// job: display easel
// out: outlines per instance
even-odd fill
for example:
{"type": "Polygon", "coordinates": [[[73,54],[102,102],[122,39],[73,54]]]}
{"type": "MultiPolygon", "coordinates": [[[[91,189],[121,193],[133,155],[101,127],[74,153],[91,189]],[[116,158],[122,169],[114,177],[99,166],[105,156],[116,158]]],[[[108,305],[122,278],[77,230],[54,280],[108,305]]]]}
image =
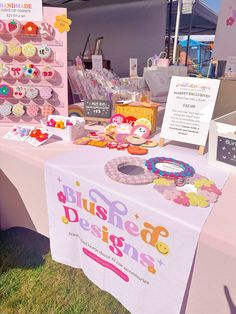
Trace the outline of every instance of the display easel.
{"type": "MultiPolygon", "coordinates": [[[[201,146],[201,144],[198,149],[198,154],[200,155],[204,155],[205,150],[205,146],[201,146]]],[[[165,139],[164,138],[160,138],[159,141],[159,147],[164,147],[165,143],[165,139]]]]}

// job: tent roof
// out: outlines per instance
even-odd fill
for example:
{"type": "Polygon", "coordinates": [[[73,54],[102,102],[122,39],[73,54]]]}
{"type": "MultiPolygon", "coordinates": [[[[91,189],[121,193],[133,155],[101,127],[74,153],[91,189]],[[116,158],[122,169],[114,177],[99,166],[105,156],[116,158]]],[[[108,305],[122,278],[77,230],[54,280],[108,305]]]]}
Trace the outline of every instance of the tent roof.
{"type": "MultiPolygon", "coordinates": [[[[196,0],[196,1],[193,7],[193,18],[192,25],[191,34],[205,34],[209,35],[211,34],[215,34],[216,27],[218,18],[217,14],[213,11],[207,6],[205,4],[198,0],[196,0]]],[[[182,15],[184,14],[181,15],[179,35],[184,35],[188,34],[188,30],[190,23],[191,18],[191,14],[182,15]]],[[[177,11],[178,1],[174,1],[173,3],[172,14],[172,21],[171,26],[172,34],[174,34],[175,30],[177,11]]],[[[167,26],[169,22],[169,17],[167,17],[167,26]]]]}
{"type": "MultiPolygon", "coordinates": [[[[163,4],[164,0],[43,0],[44,5],[62,6],[66,6],[69,10],[82,9],[87,9],[104,6],[111,6],[122,5],[126,3],[129,3],[133,5],[136,3],[144,2],[150,3],[154,2],[157,3],[158,1],[163,4]]],[[[217,14],[199,0],[196,0],[195,4],[193,9],[194,15],[192,26],[192,34],[215,34],[216,27],[217,21],[217,14]]],[[[181,15],[180,27],[180,31],[179,35],[187,35],[190,22],[191,14],[187,14],[185,15],[181,15]]],[[[173,35],[175,30],[178,0],[173,0],[172,13],[172,17],[171,30],[173,35]]],[[[167,28],[169,21],[169,16],[167,16],[167,28]]]]}
{"type": "MultiPolygon", "coordinates": [[[[204,46],[208,46],[208,44],[202,43],[202,42],[190,39],[189,44],[190,47],[197,47],[204,46]]],[[[183,47],[187,47],[187,45],[188,41],[186,40],[182,40],[184,41],[180,41],[179,44],[183,47]]]]}

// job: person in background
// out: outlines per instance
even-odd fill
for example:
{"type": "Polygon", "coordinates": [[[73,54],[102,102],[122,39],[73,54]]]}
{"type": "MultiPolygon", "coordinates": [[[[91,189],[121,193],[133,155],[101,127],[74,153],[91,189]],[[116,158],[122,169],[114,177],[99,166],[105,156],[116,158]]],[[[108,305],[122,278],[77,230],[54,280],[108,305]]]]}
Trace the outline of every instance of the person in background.
{"type": "MultiPolygon", "coordinates": [[[[195,72],[194,63],[188,55],[187,62],[187,64],[188,72],[193,73],[195,72]]],[[[186,52],[184,51],[180,51],[179,62],[178,64],[184,66],[185,66],[186,56],[186,52]]]]}

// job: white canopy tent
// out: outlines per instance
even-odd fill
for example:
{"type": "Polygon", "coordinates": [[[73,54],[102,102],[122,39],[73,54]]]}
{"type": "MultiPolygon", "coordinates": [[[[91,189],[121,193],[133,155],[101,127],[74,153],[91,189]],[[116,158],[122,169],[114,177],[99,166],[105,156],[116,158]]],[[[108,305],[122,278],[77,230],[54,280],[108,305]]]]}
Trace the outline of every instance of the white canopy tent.
{"type": "MultiPolygon", "coordinates": [[[[164,0],[86,0],[82,1],[74,0],[69,1],[65,0],[44,0],[44,4],[56,6],[66,6],[68,9],[68,15],[73,21],[71,31],[69,34],[69,58],[73,59],[82,52],[88,35],[91,34],[90,38],[91,46],[93,49],[96,37],[104,36],[104,46],[103,44],[104,57],[112,61],[112,68],[121,76],[127,76],[128,72],[128,62],[129,58],[138,58],[139,74],[142,74],[142,70],[145,65],[147,58],[162,51],[165,43],[165,36],[168,31],[168,1],[164,0]]],[[[192,28],[194,33],[213,34],[216,28],[217,16],[206,6],[197,0],[194,6],[194,15],[192,28]]],[[[190,14],[180,16],[180,35],[187,34],[190,20],[190,14]]],[[[171,35],[174,35],[176,21],[177,1],[173,1],[171,20],[171,35]]]]}

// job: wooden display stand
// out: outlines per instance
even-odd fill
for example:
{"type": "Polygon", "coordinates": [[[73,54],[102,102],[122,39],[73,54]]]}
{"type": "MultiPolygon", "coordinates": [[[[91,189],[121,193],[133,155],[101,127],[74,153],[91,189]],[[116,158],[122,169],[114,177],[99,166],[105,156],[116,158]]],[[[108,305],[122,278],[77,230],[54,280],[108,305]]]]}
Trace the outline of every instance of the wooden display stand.
{"type": "MultiPolygon", "coordinates": [[[[205,150],[205,146],[199,146],[199,147],[198,151],[199,155],[204,155],[205,150]]],[[[165,143],[165,139],[164,138],[160,138],[159,141],[159,147],[164,147],[165,143]]]]}

